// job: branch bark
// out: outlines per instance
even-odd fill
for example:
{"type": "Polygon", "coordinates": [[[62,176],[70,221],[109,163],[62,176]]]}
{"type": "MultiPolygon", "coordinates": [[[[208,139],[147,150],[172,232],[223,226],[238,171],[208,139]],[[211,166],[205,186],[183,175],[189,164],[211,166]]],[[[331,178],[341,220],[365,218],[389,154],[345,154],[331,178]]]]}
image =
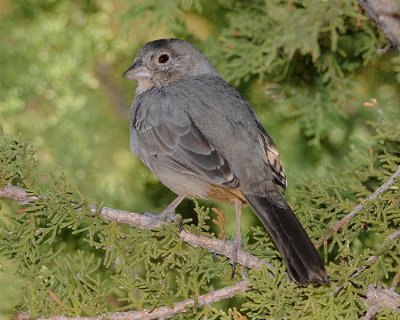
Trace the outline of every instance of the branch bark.
{"type": "Polygon", "coordinates": [[[366,200],[354,207],[352,211],[332,226],[328,234],[326,235],[315,244],[315,247],[318,248],[324,243],[326,242],[354,217],[364,208],[366,202],[374,200],[381,194],[390,188],[396,181],[396,179],[400,177],[400,164],[396,170],[388,179],[388,180],[372,193],[366,200]]]}
{"type": "MultiPolygon", "coordinates": [[[[37,320],[101,320],[105,319],[116,320],[136,320],[165,319],[169,318],[178,313],[183,313],[188,311],[188,309],[198,306],[209,305],[215,302],[230,298],[240,293],[247,292],[250,288],[248,280],[243,280],[235,284],[200,296],[196,299],[189,299],[175,303],[170,307],[164,306],[156,308],[151,311],[144,310],[142,311],[133,311],[109,313],[95,317],[69,317],[60,315],[58,316],[52,316],[47,318],[43,317],[37,320]]],[[[31,315],[28,313],[18,313],[14,319],[21,320],[26,320],[31,319],[31,315]]]]}
{"type": "Polygon", "coordinates": [[[362,320],[369,320],[374,318],[376,314],[380,312],[385,307],[392,310],[396,310],[396,311],[400,310],[400,295],[392,291],[385,289],[380,288],[376,288],[371,285],[368,289],[366,297],[364,300],[370,306],[364,316],[359,319],[362,320]]]}
{"type": "MultiPolygon", "coordinates": [[[[164,220],[157,219],[157,215],[153,215],[140,214],[122,210],[104,207],[102,207],[99,212],[95,206],[91,205],[90,208],[93,213],[100,213],[107,221],[115,221],[120,223],[127,224],[133,227],[143,229],[155,229],[167,224],[164,220]]],[[[195,247],[201,247],[213,253],[225,256],[231,259],[233,256],[235,248],[232,241],[224,241],[214,238],[210,238],[205,236],[192,234],[182,229],[179,234],[179,239],[195,247]]],[[[25,189],[13,186],[8,186],[0,189],[0,197],[4,197],[25,205],[33,202],[37,200],[37,197],[28,194],[25,189]]],[[[267,266],[268,270],[274,270],[274,268],[271,264],[264,260],[260,259],[241,249],[238,248],[236,262],[248,268],[254,268],[259,269],[263,266],[267,266]]]]}
{"type": "Polygon", "coordinates": [[[390,42],[391,46],[395,48],[400,52],[400,12],[398,4],[395,0],[359,0],[358,2],[363,9],[375,23],[382,31],[390,42]]]}

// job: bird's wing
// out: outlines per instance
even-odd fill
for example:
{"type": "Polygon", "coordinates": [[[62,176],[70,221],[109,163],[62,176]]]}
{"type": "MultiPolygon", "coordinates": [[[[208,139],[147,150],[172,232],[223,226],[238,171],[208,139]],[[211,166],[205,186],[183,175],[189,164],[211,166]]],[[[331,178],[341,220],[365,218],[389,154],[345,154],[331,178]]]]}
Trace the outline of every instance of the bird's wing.
{"type": "MultiPolygon", "coordinates": [[[[220,134],[213,134],[213,138],[231,135],[241,148],[237,149],[238,158],[233,159],[229,158],[229,161],[238,161],[239,158],[246,163],[254,163],[251,158],[257,157],[255,144],[260,143],[259,150],[263,152],[264,162],[268,166],[262,166],[258,163],[258,167],[251,168],[256,172],[260,184],[266,180],[272,179],[275,184],[283,191],[286,187],[286,178],[281,160],[275,144],[262,125],[260,119],[244,97],[220,77],[206,76],[208,77],[189,78],[180,84],[180,95],[183,101],[187,92],[193,92],[192,88],[196,88],[196,95],[191,94],[191,113],[196,113],[196,119],[202,118],[207,119],[209,125],[214,125],[214,131],[220,134]],[[256,171],[262,169],[266,170],[263,172],[256,171]]],[[[223,149],[232,147],[226,146],[226,142],[231,140],[220,139],[216,139],[214,145],[223,149]]],[[[253,175],[252,182],[256,181],[253,175]]],[[[204,125],[201,128],[209,127],[204,125]]]]}
{"type": "Polygon", "coordinates": [[[208,141],[190,118],[184,111],[177,113],[172,110],[172,113],[164,112],[155,116],[151,116],[148,114],[144,116],[133,116],[132,127],[136,132],[138,141],[148,153],[155,157],[164,164],[177,171],[196,176],[197,177],[212,184],[224,186],[230,188],[235,188],[239,187],[239,181],[234,175],[227,161],[221,153],[208,141]]]}
{"type": "Polygon", "coordinates": [[[265,130],[257,118],[257,126],[259,130],[260,140],[263,145],[267,160],[270,165],[271,170],[274,182],[285,191],[287,184],[286,177],[282,163],[280,159],[279,153],[272,139],[265,130]]]}

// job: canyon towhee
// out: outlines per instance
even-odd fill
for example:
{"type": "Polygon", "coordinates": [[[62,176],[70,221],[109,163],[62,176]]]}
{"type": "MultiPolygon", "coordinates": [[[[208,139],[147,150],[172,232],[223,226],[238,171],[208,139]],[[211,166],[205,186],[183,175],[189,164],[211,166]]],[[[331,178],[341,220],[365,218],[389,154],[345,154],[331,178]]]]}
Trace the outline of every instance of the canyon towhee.
{"type": "Polygon", "coordinates": [[[210,198],[232,202],[236,209],[237,230],[236,243],[240,243],[240,214],[242,204],[248,203],[268,231],[284,259],[291,279],[300,284],[329,282],[321,259],[302,226],[283,197],[283,192],[286,187],[286,177],[275,145],[263,127],[256,113],[245,99],[219,75],[205,57],[188,42],[178,39],[162,39],[148,43],[139,50],[132,66],[124,73],[124,77],[137,80],[136,98],[131,109],[131,148],[164,184],[179,196],[164,210],[163,215],[174,213],[177,206],[185,197],[196,198],[210,198]]]}

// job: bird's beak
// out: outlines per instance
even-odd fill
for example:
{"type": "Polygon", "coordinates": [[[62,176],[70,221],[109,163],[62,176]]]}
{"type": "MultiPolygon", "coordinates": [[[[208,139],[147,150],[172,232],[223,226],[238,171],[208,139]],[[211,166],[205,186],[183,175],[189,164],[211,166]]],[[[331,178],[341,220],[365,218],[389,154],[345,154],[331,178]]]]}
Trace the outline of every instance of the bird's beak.
{"type": "Polygon", "coordinates": [[[124,72],[123,77],[127,78],[128,79],[133,79],[137,80],[145,78],[149,78],[151,77],[151,73],[150,72],[147,68],[143,66],[139,63],[137,62],[133,62],[135,63],[131,66],[124,72]]]}

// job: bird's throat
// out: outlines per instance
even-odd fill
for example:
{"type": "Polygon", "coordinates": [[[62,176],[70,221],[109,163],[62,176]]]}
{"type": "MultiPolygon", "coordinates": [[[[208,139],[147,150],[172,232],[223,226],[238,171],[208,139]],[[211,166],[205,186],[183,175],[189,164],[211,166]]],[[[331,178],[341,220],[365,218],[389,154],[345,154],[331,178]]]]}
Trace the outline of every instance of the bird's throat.
{"type": "Polygon", "coordinates": [[[155,85],[150,79],[146,78],[142,78],[137,81],[136,94],[137,95],[138,95],[147,91],[155,87],[155,85]]]}

